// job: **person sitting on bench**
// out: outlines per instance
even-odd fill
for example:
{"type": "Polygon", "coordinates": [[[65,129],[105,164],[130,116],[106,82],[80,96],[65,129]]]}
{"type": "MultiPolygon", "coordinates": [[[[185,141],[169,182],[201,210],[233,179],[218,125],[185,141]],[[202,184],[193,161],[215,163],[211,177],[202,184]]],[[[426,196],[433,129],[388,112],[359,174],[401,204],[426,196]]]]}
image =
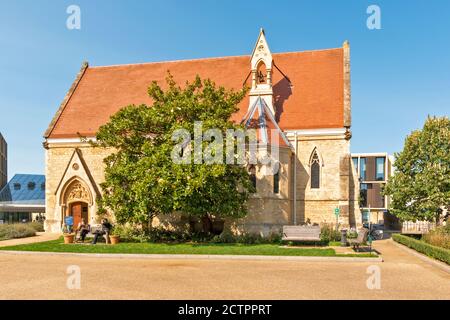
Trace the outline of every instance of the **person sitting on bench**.
{"type": "Polygon", "coordinates": [[[78,224],[76,232],[78,233],[79,231],[79,238],[83,243],[85,239],[87,234],[89,233],[90,229],[90,225],[86,224],[84,218],[83,218],[79,224],[78,224]]]}
{"type": "Polygon", "coordinates": [[[106,244],[110,243],[109,242],[109,233],[112,227],[112,226],[108,221],[107,219],[102,219],[101,222],[101,229],[96,231],[95,230],[94,237],[92,244],[96,244],[99,236],[100,236],[104,235],[106,240],[106,244]]]}

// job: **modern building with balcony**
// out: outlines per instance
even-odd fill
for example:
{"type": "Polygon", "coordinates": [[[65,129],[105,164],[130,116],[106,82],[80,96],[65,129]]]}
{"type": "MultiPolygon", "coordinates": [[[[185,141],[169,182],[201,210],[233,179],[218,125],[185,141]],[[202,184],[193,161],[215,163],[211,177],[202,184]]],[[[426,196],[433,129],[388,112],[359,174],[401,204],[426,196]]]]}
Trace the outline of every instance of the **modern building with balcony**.
{"type": "Polygon", "coordinates": [[[361,211],[363,222],[369,222],[384,225],[386,229],[390,229],[395,230],[401,227],[399,220],[388,211],[390,198],[382,194],[382,191],[389,178],[393,173],[393,157],[385,153],[352,153],[352,165],[357,175],[360,185],[359,204],[361,211]]]}

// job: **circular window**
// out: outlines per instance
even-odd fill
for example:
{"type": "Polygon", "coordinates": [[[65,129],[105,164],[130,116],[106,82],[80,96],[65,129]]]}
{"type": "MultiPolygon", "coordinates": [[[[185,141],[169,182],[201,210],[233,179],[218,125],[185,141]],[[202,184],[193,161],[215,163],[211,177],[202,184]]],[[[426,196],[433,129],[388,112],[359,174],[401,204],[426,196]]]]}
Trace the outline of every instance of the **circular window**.
{"type": "Polygon", "coordinates": [[[76,163],[74,163],[72,167],[74,170],[78,170],[79,169],[79,165],[76,163]]]}

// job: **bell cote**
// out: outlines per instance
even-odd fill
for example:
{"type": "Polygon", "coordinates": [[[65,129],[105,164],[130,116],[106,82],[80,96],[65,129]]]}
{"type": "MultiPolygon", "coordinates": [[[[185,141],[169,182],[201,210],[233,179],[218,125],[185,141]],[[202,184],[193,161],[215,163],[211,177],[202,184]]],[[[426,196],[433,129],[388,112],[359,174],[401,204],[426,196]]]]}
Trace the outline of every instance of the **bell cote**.
{"type": "Polygon", "coordinates": [[[273,103],[272,74],[273,58],[266,39],[264,30],[261,28],[257,41],[252,53],[251,60],[252,83],[250,93],[250,103],[252,106],[252,101],[259,96],[263,98],[273,113],[274,113],[273,103]]]}

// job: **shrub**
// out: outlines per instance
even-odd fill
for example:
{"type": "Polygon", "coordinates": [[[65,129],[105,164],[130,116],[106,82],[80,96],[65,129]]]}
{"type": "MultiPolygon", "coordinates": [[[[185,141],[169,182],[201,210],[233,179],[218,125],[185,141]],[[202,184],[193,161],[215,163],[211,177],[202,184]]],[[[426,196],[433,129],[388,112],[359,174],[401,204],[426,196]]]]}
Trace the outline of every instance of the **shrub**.
{"type": "Polygon", "coordinates": [[[197,233],[191,234],[185,231],[175,230],[168,230],[162,227],[153,228],[148,232],[147,236],[147,240],[151,242],[184,242],[192,240],[197,241],[202,241],[203,237],[202,235],[197,233]]]}
{"type": "Polygon", "coordinates": [[[358,235],[357,231],[355,231],[357,230],[353,228],[349,230],[348,230],[347,234],[347,238],[350,239],[356,239],[358,235]]]}
{"type": "Polygon", "coordinates": [[[334,243],[329,241],[320,240],[318,241],[288,241],[287,245],[290,246],[323,246],[334,245],[334,243]]]}
{"type": "Polygon", "coordinates": [[[281,233],[277,232],[273,232],[269,236],[265,237],[259,234],[251,233],[244,233],[237,235],[232,234],[230,231],[225,231],[218,235],[212,235],[200,232],[190,233],[183,229],[168,230],[162,227],[153,228],[148,231],[144,231],[140,228],[132,225],[119,225],[119,224],[114,227],[114,234],[119,235],[124,242],[190,242],[203,243],[207,242],[214,243],[221,243],[262,244],[281,244],[281,233]]]}
{"type": "Polygon", "coordinates": [[[37,232],[44,232],[44,226],[42,222],[34,221],[27,224],[28,225],[32,228],[37,232]]]}
{"type": "Polygon", "coordinates": [[[36,235],[36,231],[33,228],[26,224],[2,224],[4,225],[0,225],[0,240],[14,239],[18,238],[22,238],[34,236],[36,235]]]}
{"type": "Polygon", "coordinates": [[[439,247],[434,246],[427,243],[421,240],[417,240],[413,238],[406,236],[398,234],[393,234],[392,236],[393,240],[428,256],[444,262],[450,265],[450,250],[439,247]]]}
{"type": "Polygon", "coordinates": [[[332,225],[327,224],[323,224],[321,228],[321,235],[320,233],[321,242],[325,242],[327,243],[331,241],[340,241],[341,239],[341,233],[334,228],[333,227],[332,225]]]}
{"type": "Polygon", "coordinates": [[[199,242],[206,242],[211,240],[212,236],[207,235],[203,233],[189,233],[184,230],[168,230],[163,227],[159,227],[153,228],[149,230],[144,230],[139,226],[131,224],[127,224],[123,225],[118,224],[114,226],[114,234],[119,235],[123,242],[170,242],[186,242],[190,241],[199,242]]]}
{"type": "Polygon", "coordinates": [[[235,235],[228,231],[221,232],[222,233],[204,241],[208,241],[212,243],[229,243],[252,244],[281,244],[282,242],[281,238],[281,234],[277,232],[273,232],[266,237],[259,234],[251,233],[244,233],[237,235],[235,235]]]}
{"type": "Polygon", "coordinates": [[[245,244],[281,244],[282,242],[282,237],[280,232],[271,232],[268,236],[264,236],[260,234],[252,233],[245,233],[238,235],[234,236],[235,240],[235,242],[245,244]]]}
{"type": "Polygon", "coordinates": [[[272,232],[267,239],[269,243],[277,244],[281,244],[282,242],[282,237],[281,233],[277,232],[272,232]]]}
{"type": "Polygon", "coordinates": [[[446,249],[450,249],[450,227],[448,224],[447,226],[443,226],[429,232],[429,233],[422,236],[422,240],[434,246],[436,246],[441,247],[446,249]]]}
{"type": "Polygon", "coordinates": [[[214,236],[211,240],[212,243],[236,243],[236,236],[231,233],[227,231],[225,231],[218,235],[214,236]]]}
{"type": "Polygon", "coordinates": [[[147,241],[147,235],[140,228],[132,226],[133,225],[124,225],[116,224],[113,229],[113,230],[114,235],[116,235],[120,236],[121,240],[123,240],[123,242],[140,242],[142,243],[147,241]]]}
{"type": "Polygon", "coordinates": [[[242,234],[241,234],[236,237],[236,241],[237,243],[248,244],[260,244],[265,242],[265,240],[261,235],[253,233],[244,233],[242,234]]]}

